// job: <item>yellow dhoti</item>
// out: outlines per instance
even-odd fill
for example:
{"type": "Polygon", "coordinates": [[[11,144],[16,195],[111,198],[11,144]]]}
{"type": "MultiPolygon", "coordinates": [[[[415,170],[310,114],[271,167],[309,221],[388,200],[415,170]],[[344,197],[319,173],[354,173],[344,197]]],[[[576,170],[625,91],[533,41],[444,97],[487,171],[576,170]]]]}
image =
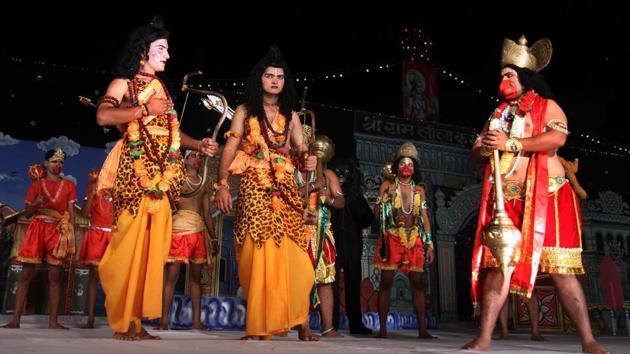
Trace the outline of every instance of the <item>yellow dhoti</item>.
{"type": "Polygon", "coordinates": [[[167,198],[161,198],[159,211],[153,214],[147,213],[148,197],[144,197],[140,203],[138,213],[135,217],[126,209],[118,217],[115,227],[112,233],[112,239],[99,265],[99,275],[106,296],[105,305],[110,326],[114,332],[121,333],[127,332],[131,323],[135,323],[135,331],[140,332],[142,318],[161,318],[163,282],[163,270],[170,248],[172,229],[171,209],[167,198]]]}
{"type": "Polygon", "coordinates": [[[306,321],[308,317],[310,302],[309,296],[314,280],[314,273],[308,254],[287,236],[278,247],[274,242],[265,242],[261,248],[257,248],[254,240],[250,237],[246,237],[242,246],[237,248],[237,256],[239,267],[239,279],[247,299],[246,326],[246,335],[251,336],[264,336],[287,331],[291,328],[306,321]]]}

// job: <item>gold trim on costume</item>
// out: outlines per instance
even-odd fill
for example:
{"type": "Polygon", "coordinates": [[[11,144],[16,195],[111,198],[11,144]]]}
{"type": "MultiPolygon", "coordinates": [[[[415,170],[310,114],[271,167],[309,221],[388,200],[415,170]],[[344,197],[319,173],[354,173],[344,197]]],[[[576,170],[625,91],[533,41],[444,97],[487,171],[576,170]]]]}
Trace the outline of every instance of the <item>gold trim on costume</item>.
{"type": "Polygon", "coordinates": [[[380,269],[383,270],[398,270],[399,266],[398,264],[380,263],[374,263],[374,268],[380,269]]]}
{"type": "Polygon", "coordinates": [[[409,272],[424,272],[424,268],[422,267],[410,266],[409,268],[409,272]]]}
{"type": "Polygon", "coordinates": [[[517,199],[520,200],[524,199],[525,195],[525,190],[524,185],[522,182],[514,180],[505,180],[503,186],[504,200],[513,200],[517,199]]]}
{"type": "MultiPolygon", "coordinates": [[[[558,201],[558,193],[554,193],[554,205],[555,223],[556,243],[555,247],[560,247],[560,225],[558,201]]],[[[551,187],[551,181],[550,183],[550,189],[551,187]]]]}
{"type": "Polygon", "coordinates": [[[581,250],[582,248],[582,228],[578,211],[578,206],[576,200],[576,195],[574,191],[572,191],[572,197],[574,209],[576,223],[577,225],[578,234],[579,238],[579,246],[581,250]]]}
{"type": "Polygon", "coordinates": [[[541,255],[540,266],[540,271],[555,274],[584,274],[585,272],[583,267],[581,253],[582,255],[582,248],[543,247],[541,255]]]}
{"type": "Polygon", "coordinates": [[[45,261],[47,264],[55,266],[59,266],[63,264],[63,261],[51,258],[48,255],[45,260],[45,261]]]}
{"type": "Polygon", "coordinates": [[[555,118],[557,119],[553,119],[548,122],[547,121],[546,127],[550,129],[555,130],[562,133],[566,135],[569,135],[569,131],[567,125],[567,123],[563,120],[559,119],[555,118]]]}
{"type": "Polygon", "coordinates": [[[15,259],[19,262],[24,263],[37,264],[41,264],[42,262],[41,258],[29,257],[25,257],[19,256],[15,259]]]}
{"type": "Polygon", "coordinates": [[[560,176],[549,176],[549,181],[548,192],[551,193],[555,193],[567,183],[569,181],[565,178],[560,176]]]}

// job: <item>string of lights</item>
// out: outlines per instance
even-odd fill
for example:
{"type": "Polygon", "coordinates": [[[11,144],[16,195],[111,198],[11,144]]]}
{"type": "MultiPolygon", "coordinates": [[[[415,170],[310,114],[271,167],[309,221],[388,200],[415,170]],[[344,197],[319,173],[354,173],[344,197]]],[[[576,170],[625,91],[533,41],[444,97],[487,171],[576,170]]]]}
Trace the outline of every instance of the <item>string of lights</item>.
{"type": "MultiPolygon", "coordinates": [[[[425,36],[421,28],[405,28],[401,40],[401,49],[406,59],[425,63],[436,68],[442,76],[466,87],[473,89],[476,94],[485,95],[493,101],[499,101],[498,97],[489,94],[476,86],[455,71],[438,64],[432,62],[432,40],[425,36]]],[[[296,74],[296,81],[306,83],[324,80],[335,80],[347,78],[353,75],[362,75],[380,72],[400,67],[402,63],[398,61],[389,61],[391,62],[364,65],[351,68],[314,72],[300,73],[296,74]]],[[[630,147],[585,133],[573,133],[577,138],[576,145],[568,147],[586,153],[594,153],[619,157],[630,157],[630,147]],[[600,148],[593,148],[594,144],[600,148]]],[[[200,84],[189,86],[203,88],[213,88],[240,95],[244,92],[229,90],[244,87],[246,79],[240,78],[215,78],[213,79],[206,79],[200,84]]],[[[16,64],[27,64],[58,69],[74,70],[107,74],[106,70],[55,63],[42,60],[29,60],[12,56],[9,61],[16,64]]],[[[400,116],[366,111],[358,109],[321,103],[307,101],[308,104],[318,107],[353,113],[364,113],[383,118],[404,119],[400,116]]],[[[465,127],[451,126],[455,128],[461,129],[465,127]]],[[[41,74],[35,78],[41,80],[41,74]]]]}

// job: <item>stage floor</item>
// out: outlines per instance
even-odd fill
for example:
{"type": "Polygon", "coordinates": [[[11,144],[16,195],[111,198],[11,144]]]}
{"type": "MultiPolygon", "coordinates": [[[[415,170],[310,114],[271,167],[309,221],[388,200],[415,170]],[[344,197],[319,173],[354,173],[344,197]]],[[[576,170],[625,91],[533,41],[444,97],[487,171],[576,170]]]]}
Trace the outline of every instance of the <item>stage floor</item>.
{"type": "MultiPolygon", "coordinates": [[[[419,340],[415,338],[416,332],[411,330],[401,330],[391,331],[389,339],[375,339],[367,337],[348,337],[338,339],[321,338],[319,342],[299,342],[295,331],[290,332],[287,337],[275,337],[270,341],[240,341],[245,332],[235,331],[215,331],[205,332],[182,330],[175,330],[159,332],[162,337],[161,341],[122,342],[111,339],[112,333],[106,324],[106,318],[97,318],[97,328],[90,330],[77,328],[86,317],[80,316],[60,316],[60,323],[70,326],[70,330],[47,330],[47,315],[23,316],[22,329],[0,329],[0,353],[41,354],[65,353],[69,354],[128,353],[134,354],[151,353],[245,353],[249,352],[264,353],[354,353],[368,354],[395,353],[441,353],[464,352],[458,348],[473,338],[476,331],[471,323],[455,323],[441,324],[441,329],[431,331],[439,339],[429,340],[419,340]]],[[[512,333],[510,341],[494,341],[492,353],[579,353],[581,349],[579,339],[576,334],[545,334],[547,342],[530,342],[528,333],[512,333]]],[[[630,336],[600,336],[599,340],[609,349],[617,353],[630,353],[630,336]]],[[[0,315],[2,325],[10,320],[10,316],[0,315]]]]}

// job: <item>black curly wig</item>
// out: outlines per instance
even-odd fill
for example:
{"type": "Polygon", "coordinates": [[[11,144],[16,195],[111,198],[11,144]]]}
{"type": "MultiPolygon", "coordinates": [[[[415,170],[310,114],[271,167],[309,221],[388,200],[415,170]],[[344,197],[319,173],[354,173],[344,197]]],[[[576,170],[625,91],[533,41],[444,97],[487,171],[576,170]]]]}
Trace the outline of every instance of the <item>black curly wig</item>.
{"type": "Polygon", "coordinates": [[[126,45],[119,58],[113,73],[115,78],[133,79],[138,72],[140,65],[140,60],[147,58],[151,43],[159,39],[169,39],[169,31],[164,27],[164,23],[162,17],[158,15],[153,18],[150,23],[144,25],[134,30],[129,36],[126,45]]]}
{"type": "Polygon", "coordinates": [[[262,76],[266,68],[271,67],[284,69],[285,82],[283,89],[279,96],[278,101],[280,113],[290,120],[292,111],[294,110],[295,90],[294,78],[287,64],[283,58],[277,45],[272,45],[269,49],[268,53],[262,58],[258,62],[251,70],[248,77],[244,103],[250,116],[255,116],[260,119],[265,117],[264,109],[263,105],[262,76]]]}

